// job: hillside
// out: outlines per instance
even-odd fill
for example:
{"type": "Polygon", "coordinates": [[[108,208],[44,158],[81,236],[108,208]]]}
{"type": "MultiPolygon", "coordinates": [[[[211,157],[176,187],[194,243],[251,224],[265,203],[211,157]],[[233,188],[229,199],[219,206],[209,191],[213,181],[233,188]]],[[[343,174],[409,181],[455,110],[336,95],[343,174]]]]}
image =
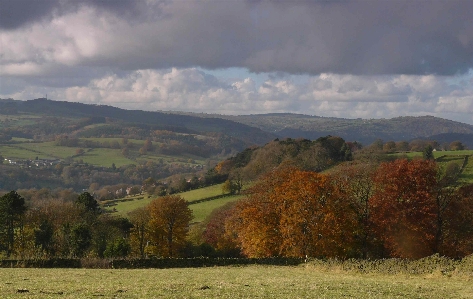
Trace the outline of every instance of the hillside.
{"type": "MultiPolygon", "coordinates": [[[[408,116],[389,119],[350,119],[304,115],[300,114],[280,113],[245,115],[238,116],[196,113],[174,112],[158,112],[131,110],[126,110],[109,106],[53,101],[44,99],[36,99],[28,101],[0,100],[0,115],[14,115],[29,114],[35,116],[61,117],[81,119],[87,118],[92,122],[99,123],[112,122],[129,125],[131,124],[144,126],[153,129],[158,129],[191,134],[221,134],[242,141],[242,145],[238,150],[242,149],[249,145],[261,145],[276,138],[304,138],[313,140],[327,135],[338,136],[348,141],[356,141],[366,145],[370,144],[377,139],[388,141],[410,141],[414,139],[428,139],[435,140],[440,143],[445,143],[459,140],[469,148],[473,148],[473,125],[458,122],[431,116],[412,117],[408,116]]],[[[6,124],[0,122],[0,128],[6,124]]],[[[118,130],[115,128],[107,128],[111,130],[118,130]]]]}
{"type": "Polygon", "coordinates": [[[470,148],[473,148],[473,126],[471,125],[431,116],[411,117],[400,117],[389,119],[353,119],[331,118],[294,114],[268,114],[264,115],[230,116],[226,118],[252,126],[257,127],[265,131],[270,132],[280,137],[302,138],[313,139],[328,135],[339,136],[349,141],[357,141],[366,145],[371,143],[377,139],[399,141],[403,140],[407,141],[415,139],[432,139],[442,143],[457,140],[461,141],[470,148]]]}
{"type": "Polygon", "coordinates": [[[245,144],[262,144],[274,138],[274,135],[256,128],[241,123],[219,118],[203,118],[191,116],[157,112],[134,110],[126,110],[110,106],[98,105],[89,105],[85,104],[60,101],[53,101],[42,98],[33,100],[25,101],[0,100],[0,114],[9,115],[27,114],[39,116],[77,118],[91,118],[96,122],[105,122],[105,118],[107,118],[127,124],[137,124],[153,126],[152,128],[187,133],[219,133],[242,140],[245,144]]]}

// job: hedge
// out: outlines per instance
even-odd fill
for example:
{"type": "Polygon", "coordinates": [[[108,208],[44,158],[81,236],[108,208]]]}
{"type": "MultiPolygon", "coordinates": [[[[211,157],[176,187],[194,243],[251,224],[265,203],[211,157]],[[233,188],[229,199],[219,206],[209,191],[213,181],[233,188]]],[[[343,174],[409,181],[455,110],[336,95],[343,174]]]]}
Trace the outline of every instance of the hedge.
{"type": "Polygon", "coordinates": [[[113,259],[109,260],[101,259],[38,259],[16,260],[10,259],[0,260],[0,268],[106,268],[128,269],[143,268],[157,268],[161,269],[170,268],[192,268],[220,266],[243,265],[257,264],[266,265],[291,266],[298,265],[304,262],[304,259],[296,258],[214,258],[209,258],[201,257],[199,258],[172,258],[122,259],[113,259]]]}

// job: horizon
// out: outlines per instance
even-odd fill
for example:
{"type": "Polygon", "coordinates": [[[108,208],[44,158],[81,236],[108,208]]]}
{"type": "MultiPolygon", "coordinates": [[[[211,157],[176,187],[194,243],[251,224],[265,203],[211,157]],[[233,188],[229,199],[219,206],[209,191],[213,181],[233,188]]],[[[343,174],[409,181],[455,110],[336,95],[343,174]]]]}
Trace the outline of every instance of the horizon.
{"type": "Polygon", "coordinates": [[[460,123],[473,126],[473,124],[463,122],[431,115],[428,114],[424,115],[411,115],[395,116],[388,118],[352,118],[336,117],[316,115],[305,114],[301,113],[281,112],[272,112],[252,114],[224,114],[201,112],[184,111],[172,110],[153,110],[131,109],[123,108],[119,107],[109,104],[92,104],[86,103],[55,100],[43,97],[27,100],[17,100],[10,98],[0,98],[0,100],[8,100],[26,102],[26,101],[45,100],[55,102],[72,103],[88,105],[95,106],[103,106],[121,109],[129,111],[157,112],[161,113],[178,114],[198,114],[202,114],[212,116],[233,116],[237,117],[240,116],[245,117],[243,116],[274,115],[297,115],[309,117],[320,118],[349,119],[347,120],[361,120],[365,121],[374,120],[390,120],[398,118],[421,118],[428,117],[437,118],[460,123]]]}
{"type": "Polygon", "coordinates": [[[365,1],[361,0],[333,1],[168,1],[36,0],[0,0],[0,40],[2,51],[0,58],[0,97],[26,100],[45,96],[63,101],[112,106],[125,109],[140,109],[146,111],[178,111],[227,115],[243,115],[277,113],[288,113],[352,119],[388,119],[401,116],[420,116],[429,115],[473,125],[473,2],[460,0],[424,2],[404,0],[394,1],[365,1]]]}

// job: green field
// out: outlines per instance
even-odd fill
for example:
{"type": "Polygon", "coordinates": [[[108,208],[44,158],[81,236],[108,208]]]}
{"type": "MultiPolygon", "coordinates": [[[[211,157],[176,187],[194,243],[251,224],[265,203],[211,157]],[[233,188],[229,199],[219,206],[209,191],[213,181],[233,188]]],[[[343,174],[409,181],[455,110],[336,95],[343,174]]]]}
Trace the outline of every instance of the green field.
{"type": "Polygon", "coordinates": [[[440,273],[423,275],[390,274],[363,274],[332,270],[321,270],[308,265],[286,267],[282,266],[254,266],[245,266],[197,268],[171,269],[138,269],[128,270],[106,269],[16,269],[8,268],[0,270],[0,297],[5,299],[14,298],[277,298],[429,298],[433,299],[440,298],[472,298],[473,294],[472,276],[459,275],[447,276],[440,273]]]}
{"type": "Polygon", "coordinates": [[[472,155],[468,157],[468,162],[463,171],[460,177],[460,182],[467,183],[473,183],[473,155],[472,155]]]}
{"type": "Polygon", "coordinates": [[[243,198],[243,195],[233,195],[235,196],[230,196],[217,199],[203,202],[196,204],[191,205],[189,206],[193,212],[194,217],[193,222],[201,222],[205,220],[211,213],[214,209],[218,208],[226,204],[227,203],[239,200],[239,199],[243,198]]]}
{"type": "MultiPolygon", "coordinates": [[[[135,196],[117,200],[105,201],[102,204],[109,204],[111,203],[116,204],[106,208],[107,211],[115,210],[113,214],[122,216],[127,218],[127,214],[135,209],[148,205],[157,196],[149,196],[146,194],[144,195],[135,196]]],[[[240,195],[233,196],[229,196],[194,204],[188,205],[193,212],[194,216],[193,222],[201,222],[215,209],[226,204],[226,203],[238,200],[243,197],[240,195]]],[[[202,188],[176,194],[191,202],[211,197],[217,196],[222,194],[222,184],[202,188]]]]}
{"type": "MultiPolygon", "coordinates": [[[[191,164],[204,164],[207,162],[203,158],[190,155],[173,156],[157,154],[151,152],[145,155],[138,155],[138,149],[131,150],[132,155],[136,156],[136,161],[123,156],[121,149],[103,148],[82,148],[86,152],[81,155],[76,155],[78,150],[81,146],[75,147],[57,146],[54,141],[48,142],[27,142],[32,140],[16,138],[15,141],[20,142],[15,144],[0,144],[0,153],[4,158],[19,159],[28,159],[33,160],[37,157],[40,159],[65,159],[72,156],[75,161],[79,161],[98,166],[111,167],[113,163],[117,167],[141,162],[145,163],[149,161],[168,163],[191,164]]],[[[122,138],[82,138],[79,140],[88,140],[98,142],[122,142],[122,138]]],[[[143,146],[144,140],[139,140],[131,139],[127,142],[135,144],[135,147],[143,146]]]]}
{"type": "Polygon", "coordinates": [[[125,157],[123,155],[119,149],[98,148],[92,149],[87,151],[83,154],[74,159],[76,160],[81,159],[84,163],[88,163],[94,165],[98,165],[106,167],[112,167],[112,164],[115,164],[116,167],[120,167],[126,165],[132,164],[136,164],[136,162],[125,157]]]}
{"type": "Polygon", "coordinates": [[[34,159],[35,155],[43,155],[51,157],[63,159],[71,156],[75,155],[77,148],[74,147],[56,146],[54,142],[42,142],[40,143],[23,143],[15,145],[16,147],[28,150],[32,153],[34,159]]]}
{"type": "Polygon", "coordinates": [[[26,149],[21,147],[19,147],[16,145],[0,145],[0,153],[4,158],[19,159],[29,159],[33,160],[37,157],[40,159],[53,159],[54,157],[50,155],[31,151],[30,149],[26,149]]]}

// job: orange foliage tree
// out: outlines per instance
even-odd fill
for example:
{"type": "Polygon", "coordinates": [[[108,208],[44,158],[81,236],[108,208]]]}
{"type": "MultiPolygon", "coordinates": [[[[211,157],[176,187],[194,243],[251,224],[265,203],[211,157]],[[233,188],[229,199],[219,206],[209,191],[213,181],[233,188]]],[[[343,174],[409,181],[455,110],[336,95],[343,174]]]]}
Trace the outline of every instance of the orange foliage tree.
{"type": "Polygon", "coordinates": [[[437,214],[436,198],[438,169],[434,161],[416,160],[410,161],[403,159],[391,162],[383,163],[378,168],[374,179],[375,189],[373,196],[370,200],[370,206],[378,237],[383,241],[386,248],[391,256],[407,258],[417,258],[433,254],[436,250],[437,214]]]}
{"type": "Polygon", "coordinates": [[[230,218],[226,221],[226,231],[236,237],[243,253],[248,256],[253,257],[284,256],[293,257],[318,256],[346,256],[352,243],[352,226],[350,212],[345,201],[339,198],[326,176],[318,173],[283,167],[269,173],[250,189],[248,198],[237,203],[230,218]]]}

